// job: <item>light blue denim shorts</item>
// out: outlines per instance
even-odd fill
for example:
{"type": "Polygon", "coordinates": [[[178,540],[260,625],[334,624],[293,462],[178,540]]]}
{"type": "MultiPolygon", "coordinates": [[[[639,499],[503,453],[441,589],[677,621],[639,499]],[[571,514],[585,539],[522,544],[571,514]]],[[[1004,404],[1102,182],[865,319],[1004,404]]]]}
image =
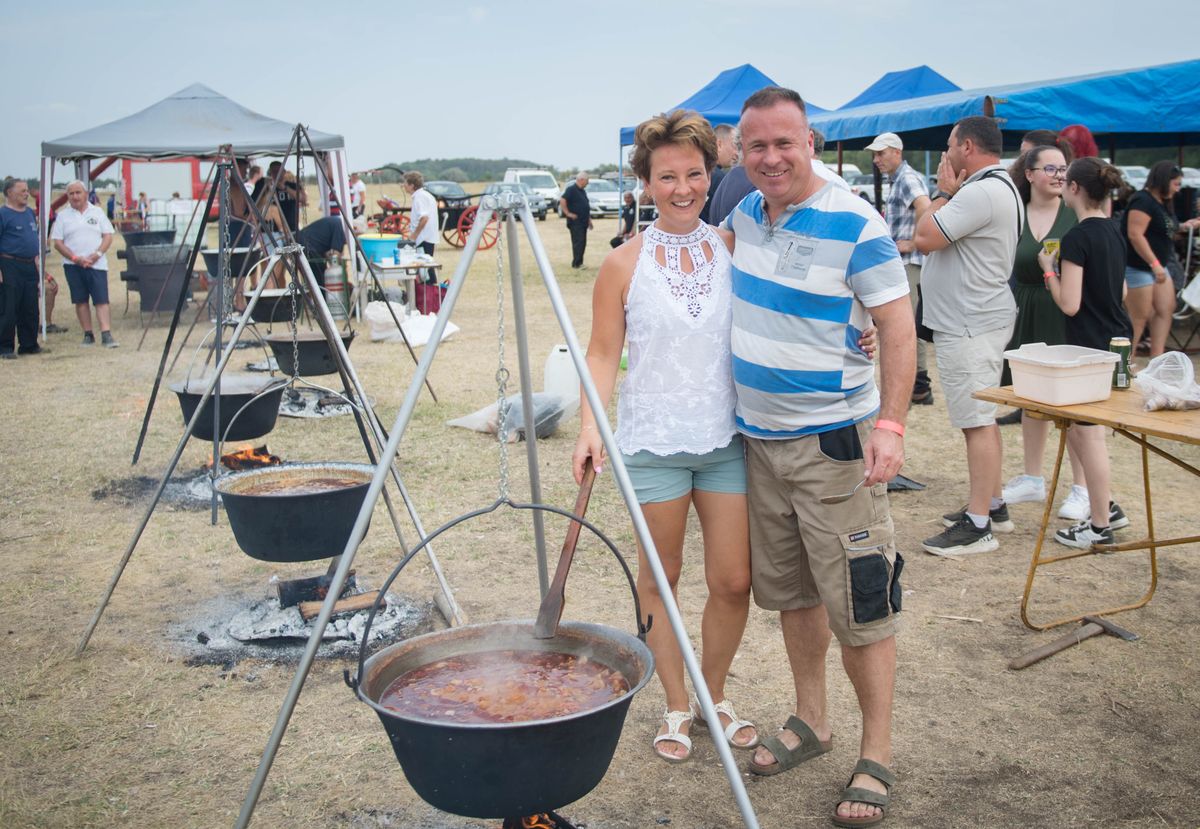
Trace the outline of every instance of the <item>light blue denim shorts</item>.
{"type": "Polygon", "coordinates": [[[1125,270],[1125,280],[1129,289],[1144,287],[1154,284],[1155,278],[1152,272],[1134,268],[1127,266],[1125,270]]]}
{"type": "Polygon", "coordinates": [[[735,435],[729,445],[704,454],[680,453],[662,456],[643,450],[631,455],[622,454],[622,458],[635,489],[639,504],[663,502],[678,498],[694,490],[720,493],[746,494],[746,482],[744,448],[741,436],[735,435]]]}

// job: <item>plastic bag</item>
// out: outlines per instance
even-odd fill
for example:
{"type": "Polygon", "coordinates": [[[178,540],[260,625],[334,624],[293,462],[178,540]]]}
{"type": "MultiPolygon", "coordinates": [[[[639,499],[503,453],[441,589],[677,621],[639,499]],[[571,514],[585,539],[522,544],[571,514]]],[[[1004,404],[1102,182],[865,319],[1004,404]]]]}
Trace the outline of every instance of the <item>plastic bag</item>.
{"type": "MultiPolygon", "coordinates": [[[[566,408],[564,401],[559,395],[540,392],[532,395],[534,410],[534,422],[536,439],[546,438],[554,434],[566,408]]],[[[447,425],[498,435],[500,421],[497,402],[462,417],[447,421],[447,425]]],[[[524,411],[521,395],[517,394],[506,398],[507,408],[505,421],[508,425],[507,440],[509,444],[525,437],[524,411]]]]}
{"type": "MultiPolygon", "coordinates": [[[[423,346],[428,342],[437,318],[432,314],[409,313],[404,304],[392,302],[387,304],[379,301],[372,301],[367,304],[364,315],[370,331],[371,341],[403,342],[400,332],[388,311],[388,304],[401,324],[405,336],[413,347],[423,346]]],[[[443,332],[442,341],[449,339],[461,329],[449,320],[443,332]]]]}
{"type": "Polygon", "coordinates": [[[1194,370],[1190,360],[1184,353],[1171,351],[1153,358],[1147,366],[1134,377],[1132,384],[1145,398],[1144,408],[1148,411],[1167,409],[1182,410],[1200,408],[1200,386],[1194,382],[1194,370]]]}

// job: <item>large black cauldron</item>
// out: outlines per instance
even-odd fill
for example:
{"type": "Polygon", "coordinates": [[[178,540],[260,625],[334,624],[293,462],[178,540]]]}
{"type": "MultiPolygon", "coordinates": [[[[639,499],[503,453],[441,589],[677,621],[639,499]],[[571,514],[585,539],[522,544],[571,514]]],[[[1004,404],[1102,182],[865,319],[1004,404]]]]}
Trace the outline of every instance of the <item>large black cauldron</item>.
{"type": "Polygon", "coordinates": [[[256,559],[274,562],[293,562],[308,561],[340,555],[349,538],[374,472],[374,466],[364,464],[319,462],[286,464],[233,473],[216,479],[215,488],[220,495],[237,542],[246,554],[256,559]],[[299,494],[259,494],[254,491],[266,485],[284,484],[301,486],[317,478],[353,479],[354,485],[299,494]]]}
{"type": "Polygon", "coordinates": [[[612,759],[633,695],[647,684],[654,671],[654,659],[643,639],[648,628],[640,626],[641,612],[632,573],[613,543],[587,520],[560,508],[536,504],[516,504],[504,498],[489,507],[460,516],[433,532],[407,553],[385,581],[361,636],[358,672],[353,680],[346,671],[346,680],[361,700],[376,710],[409,783],[422,799],[445,812],[480,818],[510,818],[552,811],[583,797],[601,781],[612,759]],[[518,510],[552,512],[577,521],[603,542],[618,560],[631,590],[640,636],[634,636],[606,626],[575,622],[560,623],[553,639],[534,638],[534,621],[508,621],[451,628],[390,645],[366,659],[371,625],[382,598],[406,563],[443,532],[467,520],[493,512],[503,504],[518,510]],[[588,656],[623,674],[631,691],[603,706],[564,717],[515,723],[465,724],[430,720],[392,712],[378,703],[390,683],[406,672],[446,657],[495,650],[536,650],[588,656]]]}
{"type": "Polygon", "coordinates": [[[601,781],[611,762],[633,694],[646,685],[653,673],[653,657],[643,641],[624,632],[594,624],[563,622],[554,639],[541,640],[533,638],[533,620],[463,626],[427,634],[390,646],[367,659],[357,695],[378,713],[404,772],[417,795],[435,807],[454,814],[482,818],[501,818],[549,812],[582,798],[601,781]],[[392,681],[408,671],[450,656],[493,650],[537,650],[588,656],[622,673],[631,687],[627,694],[599,708],[556,719],[517,723],[459,724],[406,717],[379,705],[377,701],[392,681]]]}

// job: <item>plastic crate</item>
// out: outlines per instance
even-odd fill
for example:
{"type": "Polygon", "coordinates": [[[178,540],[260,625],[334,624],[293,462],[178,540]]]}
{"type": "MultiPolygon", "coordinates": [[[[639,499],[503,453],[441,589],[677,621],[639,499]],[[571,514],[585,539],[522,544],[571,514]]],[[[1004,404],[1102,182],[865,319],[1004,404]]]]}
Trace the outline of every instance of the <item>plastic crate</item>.
{"type": "Polygon", "coordinates": [[[1111,396],[1113,367],[1121,359],[1117,353],[1077,346],[1032,343],[1004,352],[1004,357],[1009,360],[1013,379],[1013,390],[1018,396],[1031,400],[1057,406],[1104,401],[1111,396]]]}

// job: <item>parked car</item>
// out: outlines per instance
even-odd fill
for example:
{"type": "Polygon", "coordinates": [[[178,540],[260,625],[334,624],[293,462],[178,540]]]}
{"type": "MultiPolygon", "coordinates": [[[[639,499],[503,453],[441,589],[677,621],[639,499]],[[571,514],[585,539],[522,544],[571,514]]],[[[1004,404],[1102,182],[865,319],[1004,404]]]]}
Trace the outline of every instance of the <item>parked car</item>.
{"type": "Polygon", "coordinates": [[[1192,167],[1182,167],[1183,179],[1181,186],[1200,189],[1200,169],[1192,167]]]}
{"type": "Polygon", "coordinates": [[[495,194],[509,192],[518,192],[525,196],[531,211],[539,221],[545,221],[549,205],[545,198],[533,191],[529,186],[522,182],[500,182],[488,184],[485,190],[485,194],[495,194]]]}
{"type": "Polygon", "coordinates": [[[1118,170],[1127,183],[1135,190],[1139,190],[1144,186],[1149,174],[1149,170],[1147,167],[1138,165],[1116,165],[1118,170]]]}
{"type": "Polygon", "coordinates": [[[557,210],[562,191],[555,177],[547,170],[532,168],[510,168],[505,172],[504,183],[510,183],[519,182],[525,184],[536,194],[544,199],[549,209],[557,210]]]}
{"type": "MultiPolygon", "coordinates": [[[[874,203],[874,174],[859,174],[846,177],[852,192],[870,203],[874,203]]],[[[886,203],[890,190],[890,185],[887,176],[883,176],[881,184],[881,192],[882,200],[886,203]]]]}
{"type": "Polygon", "coordinates": [[[589,200],[592,216],[614,216],[620,213],[620,194],[616,183],[610,180],[594,178],[589,181],[585,191],[589,200]]]}

